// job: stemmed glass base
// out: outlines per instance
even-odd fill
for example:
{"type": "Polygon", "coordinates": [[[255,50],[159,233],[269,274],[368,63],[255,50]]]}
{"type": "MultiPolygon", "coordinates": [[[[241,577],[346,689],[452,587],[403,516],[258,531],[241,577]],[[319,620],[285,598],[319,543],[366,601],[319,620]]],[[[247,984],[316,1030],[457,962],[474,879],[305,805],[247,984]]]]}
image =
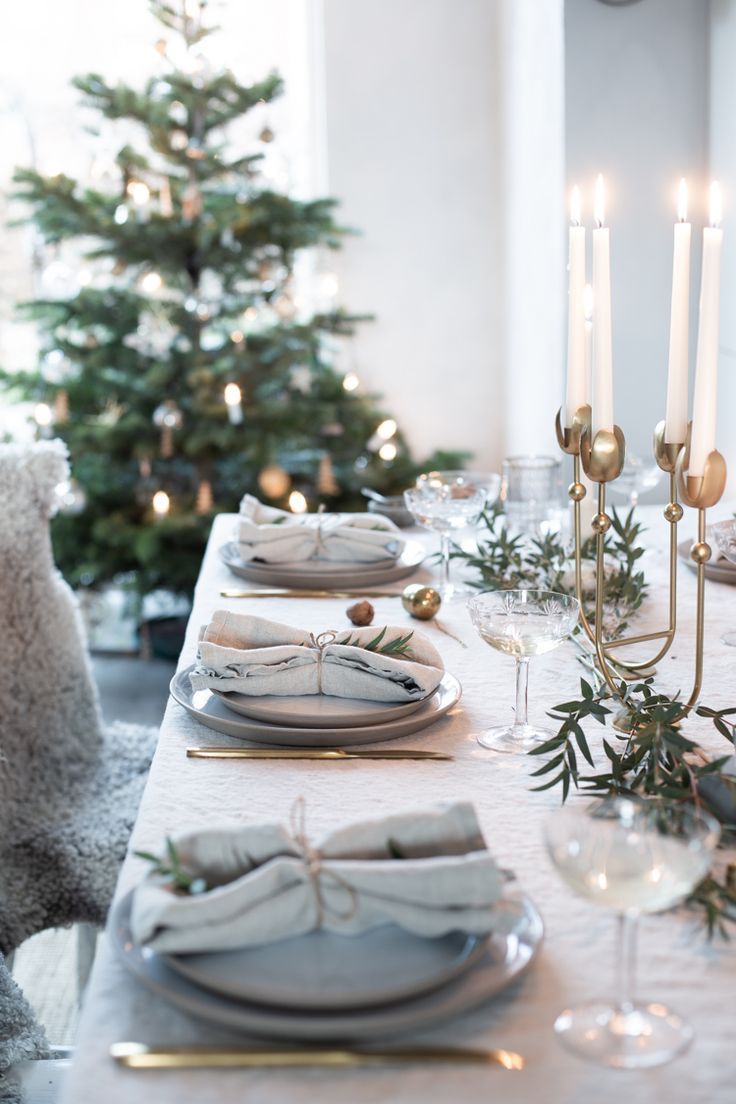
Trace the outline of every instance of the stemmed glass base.
{"type": "Polygon", "coordinates": [[[618,1007],[610,1002],[601,1000],[587,1003],[563,1011],[555,1021],[554,1030],[563,1046],[578,1056],[609,1067],[625,1069],[639,1069],[657,1066],[668,1062],[686,1049],[693,1039],[693,1031],[689,1024],[676,1013],[657,1003],[628,1002],[618,1007]]]}
{"type": "Polygon", "coordinates": [[[478,743],[485,748],[499,752],[515,754],[521,754],[526,753],[542,742],[550,738],[551,733],[528,724],[514,724],[516,725],[494,727],[477,735],[478,743]]]}

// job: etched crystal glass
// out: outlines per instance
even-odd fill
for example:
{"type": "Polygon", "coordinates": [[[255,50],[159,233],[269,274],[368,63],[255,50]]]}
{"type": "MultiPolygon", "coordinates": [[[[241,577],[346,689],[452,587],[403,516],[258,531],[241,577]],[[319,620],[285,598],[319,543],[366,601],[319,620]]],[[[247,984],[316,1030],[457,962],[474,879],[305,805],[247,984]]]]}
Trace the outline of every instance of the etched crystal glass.
{"type": "Polygon", "coordinates": [[[527,715],[529,658],[533,656],[543,654],[557,647],[574,629],[579,617],[579,603],[574,597],[550,591],[527,589],[483,593],[469,600],[468,607],[473,624],[483,640],[495,649],[516,659],[516,710],[513,724],[489,729],[476,737],[482,746],[498,751],[516,753],[526,752],[552,734],[529,724],[527,715]]]}

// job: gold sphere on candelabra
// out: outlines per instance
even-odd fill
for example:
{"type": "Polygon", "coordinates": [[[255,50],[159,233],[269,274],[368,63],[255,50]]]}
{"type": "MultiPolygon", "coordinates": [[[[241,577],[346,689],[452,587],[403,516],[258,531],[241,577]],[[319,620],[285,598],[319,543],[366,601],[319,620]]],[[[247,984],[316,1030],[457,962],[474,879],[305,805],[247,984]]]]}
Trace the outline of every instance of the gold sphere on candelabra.
{"type": "Polygon", "coordinates": [[[678,523],[682,519],[684,511],[681,505],[676,502],[671,502],[664,508],[664,517],[669,523],[674,524],[678,523]]]}
{"type": "Polygon", "coordinates": [[[435,617],[441,606],[441,596],[435,588],[418,584],[410,584],[404,590],[402,596],[402,604],[404,608],[411,616],[421,620],[430,620],[435,617]]]}
{"type": "Polygon", "coordinates": [[[574,502],[581,502],[585,497],[587,492],[585,486],[580,482],[574,482],[569,485],[568,492],[568,497],[574,502]]]}
{"type": "Polygon", "coordinates": [[[611,528],[611,519],[606,513],[598,513],[593,518],[591,522],[591,526],[594,532],[598,534],[604,534],[611,528]]]}
{"type": "Polygon", "coordinates": [[[710,545],[704,541],[694,543],[690,551],[690,556],[694,563],[698,565],[702,565],[706,563],[710,560],[712,553],[710,545]]]}

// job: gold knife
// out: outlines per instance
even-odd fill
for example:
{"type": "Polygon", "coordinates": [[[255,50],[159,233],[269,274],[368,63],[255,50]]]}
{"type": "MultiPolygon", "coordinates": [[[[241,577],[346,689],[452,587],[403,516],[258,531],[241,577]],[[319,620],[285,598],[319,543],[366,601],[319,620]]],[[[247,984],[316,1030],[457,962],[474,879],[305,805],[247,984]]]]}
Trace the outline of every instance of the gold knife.
{"type": "Polygon", "coordinates": [[[407,749],[370,749],[358,748],[347,750],[339,748],[311,748],[305,747],[283,748],[272,747],[264,748],[255,748],[220,746],[197,747],[187,747],[186,754],[188,758],[215,759],[279,759],[283,760],[304,759],[335,761],[354,759],[403,759],[453,761],[453,756],[437,751],[407,749]]]}
{"type": "Polygon", "coordinates": [[[328,598],[341,599],[357,597],[401,597],[401,592],[392,591],[376,591],[369,588],[362,590],[351,589],[338,591],[314,589],[269,589],[255,590],[223,589],[219,592],[221,597],[230,598],[272,598],[276,597],[285,598],[328,598]]]}
{"type": "Polygon", "coordinates": [[[378,1050],[361,1050],[319,1047],[289,1048],[240,1048],[195,1046],[156,1048],[133,1042],[121,1042],[110,1045],[110,1055],[118,1064],[134,1069],[235,1068],[287,1068],[310,1067],[349,1068],[414,1064],[471,1064],[500,1067],[508,1071],[521,1071],[524,1067],[524,1058],[518,1053],[502,1049],[483,1050],[448,1047],[424,1047],[378,1050]]]}

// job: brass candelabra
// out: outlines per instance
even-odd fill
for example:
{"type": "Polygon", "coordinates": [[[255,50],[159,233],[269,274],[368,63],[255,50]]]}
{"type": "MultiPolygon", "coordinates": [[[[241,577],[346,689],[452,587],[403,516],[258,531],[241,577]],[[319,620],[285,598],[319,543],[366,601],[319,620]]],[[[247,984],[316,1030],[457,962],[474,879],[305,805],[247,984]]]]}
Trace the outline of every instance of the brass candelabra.
{"type": "Polygon", "coordinates": [[[556,419],[557,437],[561,450],[573,458],[573,480],[567,492],[573,503],[576,595],[580,604],[582,627],[594,647],[600,671],[612,692],[619,697],[618,684],[621,678],[642,677],[667,654],[675,638],[677,623],[677,526],[683,515],[682,503],[698,511],[698,536],[689,553],[697,569],[695,668],[692,692],[682,708],[686,715],[697,702],[702,683],[703,659],[705,567],[713,552],[706,540],[706,510],[720,501],[726,482],[726,462],[717,449],[709,453],[701,476],[689,475],[690,426],[684,443],[665,443],[664,422],[658,423],[654,435],[654,456],[658,465],[669,476],[669,501],[664,509],[664,518],[669,526],[669,586],[667,627],[657,631],[607,640],[603,636],[604,560],[606,534],[612,523],[606,511],[606,485],[620,476],[625,460],[625,438],[618,425],[612,431],[600,430],[592,436],[590,407],[586,405],[576,411],[571,428],[563,427],[559,410],[556,419]],[[591,521],[596,540],[596,568],[593,624],[585,608],[582,580],[582,550],[581,503],[587,492],[581,480],[581,468],[597,489],[597,512],[591,521]],[[648,660],[628,661],[619,656],[622,648],[654,641],[660,647],[648,660]]]}

